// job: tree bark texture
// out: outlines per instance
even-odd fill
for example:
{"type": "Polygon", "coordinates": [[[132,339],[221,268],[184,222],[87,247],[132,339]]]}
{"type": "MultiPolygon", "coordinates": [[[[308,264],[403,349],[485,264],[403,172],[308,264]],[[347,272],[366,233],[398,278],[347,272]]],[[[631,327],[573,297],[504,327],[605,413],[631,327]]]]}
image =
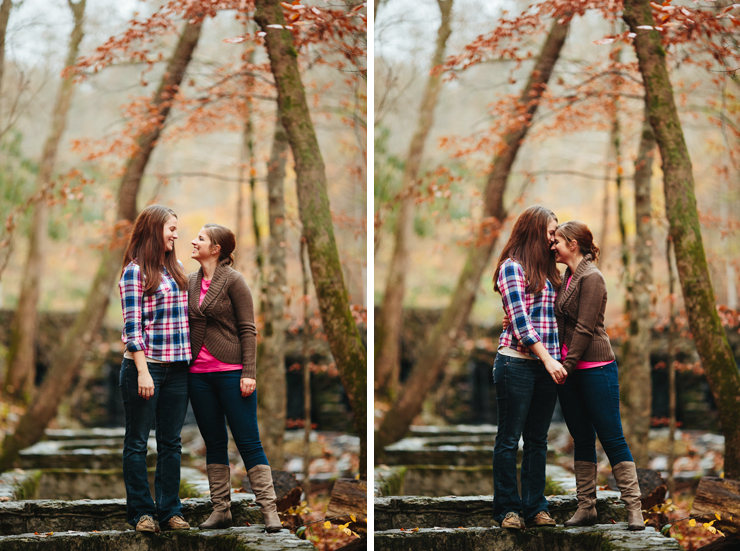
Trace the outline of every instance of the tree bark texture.
{"type": "Polygon", "coordinates": [[[655,25],[648,0],[625,0],[623,18],[635,35],[634,44],[646,92],[646,105],[662,158],[667,215],[675,250],[676,264],[691,332],[718,409],[725,441],[725,473],[728,478],[740,479],[740,375],[718,315],[702,240],[695,195],[691,161],[676,108],[660,36],[657,31],[637,28],[655,25]]]}
{"type": "Polygon", "coordinates": [[[296,51],[289,30],[270,28],[270,25],[285,25],[283,10],[278,0],[257,0],[254,18],[266,34],[265,41],[278,94],[278,106],[295,162],[299,213],[307,243],[311,269],[324,329],[344,387],[354,414],[354,425],[360,440],[360,476],[366,478],[367,454],[367,440],[366,436],[367,408],[366,388],[367,380],[366,352],[357,326],[352,315],[336,244],[327,189],[325,168],[305,96],[305,90],[301,80],[296,51]]]}
{"type": "Polygon", "coordinates": [[[309,303],[309,290],[310,280],[305,238],[301,235],[300,256],[303,290],[303,316],[302,349],[303,390],[304,410],[304,437],[303,460],[303,475],[302,486],[308,500],[311,489],[310,476],[311,446],[310,448],[311,425],[311,382],[310,359],[310,336],[309,303]]]}
{"type": "Polygon", "coordinates": [[[620,391],[625,435],[636,464],[640,467],[647,468],[648,458],[648,435],[652,408],[652,390],[650,356],[651,305],[652,271],[652,246],[651,191],[652,168],[656,146],[654,134],[646,113],[637,157],[635,163],[634,183],[636,232],[634,248],[634,268],[627,294],[627,314],[629,318],[628,334],[623,347],[620,369],[620,391]]]}
{"type": "Polygon", "coordinates": [[[59,405],[80,370],[86,353],[103,320],[112,290],[119,276],[128,233],[137,214],[136,201],[142,176],[172,106],[172,100],[184,76],[200,35],[202,21],[187,23],[152,102],[151,109],[159,123],[137,138],[137,148],[127,162],[119,187],[116,230],[109,243],[104,250],[102,259],[82,310],[69,330],[65,335],[45,378],[32,404],[20,420],[13,434],[9,434],[4,438],[0,458],[0,472],[7,470],[12,466],[20,450],[39,441],[48,423],[55,417],[59,405]]]}
{"type": "Polygon", "coordinates": [[[672,257],[672,240],[669,234],[666,240],[666,256],[669,280],[669,322],[667,352],[668,385],[669,397],[669,423],[668,446],[668,468],[667,487],[672,497],[675,491],[674,465],[676,460],[675,453],[676,419],[676,380],[675,357],[675,339],[677,330],[676,322],[674,294],[675,278],[672,257]]]}
{"type": "Polygon", "coordinates": [[[262,244],[262,238],[257,215],[259,211],[256,196],[256,182],[254,132],[251,101],[248,101],[249,109],[245,130],[244,138],[246,151],[249,163],[250,211],[251,215],[252,229],[254,234],[256,255],[256,263],[260,279],[264,279],[264,258],[262,244]]]}
{"type": "Polygon", "coordinates": [[[285,206],[284,201],[284,183],[289,145],[285,131],[278,116],[276,120],[273,142],[267,173],[269,231],[268,254],[262,293],[263,339],[260,348],[260,360],[257,365],[259,426],[262,444],[272,468],[280,471],[283,465],[283,443],[285,430],[287,403],[285,364],[285,295],[287,291],[285,206]]]}
{"type": "Polygon", "coordinates": [[[2,4],[0,6],[0,97],[2,97],[2,88],[4,73],[5,47],[5,43],[7,27],[12,6],[12,0],[2,0],[2,4]]]}
{"type": "Polygon", "coordinates": [[[467,320],[475,300],[480,280],[490,260],[501,225],[506,217],[503,201],[503,197],[510,171],[525,137],[566,39],[571,15],[565,15],[561,21],[553,23],[531,75],[519,98],[517,115],[521,117],[521,123],[507,132],[502,138],[502,148],[494,159],[484,193],[484,221],[480,234],[468,251],[466,259],[450,302],[439,321],[432,330],[420,356],[398,398],[383,420],[375,439],[375,457],[382,456],[384,447],[401,439],[405,434],[413,419],[420,411],[424,400],[445,367],[450,351],[467,320]]]}
{"type": "MultiPolygon", "coordinates": [[[[40,293],[40,283],[44,268],[43,253],[47,239],[49,207],[46,202],[46,197],[50,184],[62,135],[66,127],[68,114],[74,91],[73,75],[69,75],[63,79],[57,94],[51,120],[51,127],[44,146],[36,182],[36,194],[38,199],[33,206],[33,217],[29,238],[29,248],[24,269],[18,306],[11,326],[7,376],[5,382],[5,393],[28,404],[34,392],[36,353],[35,343],[38,324],[38,305],[40,293]]],[[[69,0],[68,3],[74,17],[74,25],[70,37],[65,67],[74,65],[79,52],[79,46],[84,35],[83,23],[86,0],[79,0],[76,4],[69,0]]]]}
{"type": "Polygon", "coordinates": [[[405,292],[406,274],[409,270],[410,240],[413,234],[415,192],[426,141],[434,121],[434,113],[438,97],[442,87],[442,75],[433,70],[444,62],[447,41],[452,31],[451,26],[453,0],[437,0],[442,18],[438,31],[435,50],[431,62],[431,72],[426,82],[419,110],[419,117],[416,130],[411,140],[406,160],[402,182],[401,201],[396,228],[393,254],[389,269],[384,296],[376,325],[375,342],[375,384],[377,392],[395,397],[400,374],[401,336],[403,320],[403,303],[405,292]]]}

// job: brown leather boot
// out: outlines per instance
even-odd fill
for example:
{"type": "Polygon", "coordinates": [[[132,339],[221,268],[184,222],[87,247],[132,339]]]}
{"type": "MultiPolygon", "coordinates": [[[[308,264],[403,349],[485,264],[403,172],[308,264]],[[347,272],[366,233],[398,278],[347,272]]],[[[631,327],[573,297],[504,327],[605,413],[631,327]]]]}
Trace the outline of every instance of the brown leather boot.
{"type": "Polygon", "coordinates": [[[597,464],[587,461],[575,461],[574,468],[576,478],[578,509],[570,519],[563,524],[567,527],[572,526],[590,526],[595,524],[597,519],[596,506],[596,486],[597,464]]]}
{"type": "Polygon", "coordinates": [[[269,533],[279,532],[283,527],[277,513],[276,504],[276,499],[271,472],[269,465],[258,465],[248,470],[249,480],[257,502],[261,509],[265,525],[265,531],[269,533]]]}
{"type": "Polygon", "coordinates": [[[626,503],[628,514],[628,529],[632,531],[644,530],[645,526],[642,514],[640,497],[641,493],[638,482],[635,463],[630,461],[624,461],[612,467],[612,471],[621,493],[621,499],[626,503]]]}
{"type": "Polygon", "coordinates": [[[230,469],[228,465],[218,464],[209,464],[207,467],[211,499],[213,506],[213,511],[209,518],[203,523],[199,525],[199,529],[216,529],[227,528],[232,525],[232,516],[230,510],[230,505],[231,501],[230,496],[231,491],[230,474],[230,469]]]}

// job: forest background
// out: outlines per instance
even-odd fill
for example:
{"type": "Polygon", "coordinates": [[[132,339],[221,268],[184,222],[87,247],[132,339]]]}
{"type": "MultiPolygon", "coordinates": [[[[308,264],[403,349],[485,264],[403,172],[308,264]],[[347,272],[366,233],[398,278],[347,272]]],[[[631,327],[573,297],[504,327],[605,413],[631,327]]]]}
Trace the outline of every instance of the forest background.
{"type": "MultiPolygon", "coordinates": [[[[297,393],[307,405],[303,463],[308,477],[311,452],[331,472],[340,466],[321,443],[310,444],[311,396],[305,383],[313,374],[333,379],[337,419],[359,438],[359,447],[342,460],[341,472],[365,475],[365,352],[361,338],[366,306],[366,20],[363,3],[305,5],[264,1],[181,2],[177,1],[5,1],[0,9],[0,25],[4,32],[0,104],[0,212],[4,225],[0,239],[0,310],[13,311],[22,303],[23,287],[37,277],[27,308],[34,313],[74,312],[78,317],[55,348],[46,374],[36,372],[35,357],[18,360],[18,352],[36,351],[38,317],[19,328],[30,316],[20,314],[3,334],[11,343],[0,350],[3,448],[0,471],[11,467],[19,449],[38,441],[69,388],[73,399],[87,390],[74,389],[101,371],[98,354],[123,353],[122,343],[95,336],[98,318],[109,329],[123,326],[117,289],[109,283],[121,273],[119,255],[129,222],[147,204],[160,203],[172,208],[179,218],[177,253],[188,274],[199,267],[190,259],[190,242],[207,221],[226,225],[237,233],[236,267],[251,286],[258,317],[260,427],[266,452],[275,469],[283,468],[285,429],[304,426],[304,417],[286,420],[287,368],[306,372],[297,393]],[[305,344],[300,362],[286,366],[286,334],[301,334],[325,344],[305,344]],[[31,346],[13,340],[19,332],[31,337],[31,346]]],[[[62,403],[62,424],[74,426],[78,421],[62,403]]]]}
{"type": "MultiPolygon", "coordinates": [[[[599,265],[609,287],[606,323],[619,355],[623,423],[638,465],[648,466],[650,425],[664,426],[669,420],[651,418],[651,371],[670,369],[707,376],[728,443],[738,408],[725,390],[736,387],[738,376],[727,346],[720,362],[705,339],[738,332],[737,301],[740,252],[737,123],[737,6],[727,2],[591,2],[547,0],[538,3],[443,0],[416,3],[390,0],[376,2],[375,47],[375,267],[374,300],[376,309],[375,388],[376,461],[383,462],[383,446],[398,441],[412,423],[440,424],[456,415],[444,409],[458,396],[476,394],[472,365],[497,347],[494,335],[503,315],[500,298],[492,289],[491,276],[514,219],[528,205],[541,204],[554,211],[560,222],[579,219],[589,225],[603,254],[599,265]],[[687,167],[688,156],[669,149],[665,137],[679,129],[668,112],[666,79],[651,84],[650,125],[646,124],[645,73],[660,63],[645,52],[656,52],[661,38],[683,137],[672,136],[672,147],[684,139],[694,167],[687,167]],[[669,357],[657,365],[649,363],[663,332],[677,337],[681,347],[697,345],[686,364],[669,357]],[[687,243],[700,229],[708,266],[704,276],[690,275],[689,247],[698,267],[699,252],[687,243]],[[669,234],[687,247],[677,265],[668,262],[669,234]],[[656,136],[661,152],[674,152],[666,162],[656,150],[656,136]],[[644,35],[641,65],[635,54],[644,35]],[[696,294],[683,302],[687,288],[696,294]],[[704,299],[713,292],[711,308],[704,299]],[[661,161],[670,167],[664,176],[661,161]]],[[[737,462],[725,455],[725,467],[735,475],[737,462]]]]}

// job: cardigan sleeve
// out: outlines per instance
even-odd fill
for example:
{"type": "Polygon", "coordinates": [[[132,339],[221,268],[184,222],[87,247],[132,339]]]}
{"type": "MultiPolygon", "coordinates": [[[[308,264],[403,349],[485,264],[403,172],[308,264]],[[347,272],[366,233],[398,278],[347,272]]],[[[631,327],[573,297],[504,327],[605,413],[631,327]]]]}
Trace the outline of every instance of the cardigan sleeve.
{"type": "Polygon", "coordinates": [[[241,346],[242,356],[242,378],[256,378],[256,337],[257,333],[255,321],[253,301],[251,292],[243,276],[237,272],[233,282],[228,289],[229,296],[235,311],[237,331],[241,346]]]}
{"type": "Polygon", "coordinates": [[[569,346],[567,356],[563,361],[563,367],[570,373],[574,370],[578,362],[593,340],[595,330],[603,302],[607,292],[605,282],[602,275],[597,271],[582,278],[578,292],[578,312],[575,329],[569,346]]]}

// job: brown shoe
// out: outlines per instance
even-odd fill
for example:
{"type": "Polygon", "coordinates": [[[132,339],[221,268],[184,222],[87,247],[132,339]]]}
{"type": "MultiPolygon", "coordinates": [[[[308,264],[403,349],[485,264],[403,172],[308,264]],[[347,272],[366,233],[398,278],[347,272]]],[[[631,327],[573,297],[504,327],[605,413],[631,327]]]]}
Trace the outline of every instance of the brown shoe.
{"type": "Polygon", "coordinates": [[[164,531],[175,530],[190,530],[190,525],[185,521],[183,517],[179,515],[175,515],[166,522],[160,525],[160,529],[164,531]]]}
{"type": "Polygon", "coordinates": [[[596,503],[597,499],[596,486],[597,467],[595,463],[587,461],[575,461],[574,468],[576,480],[577,492],[578,508],[573,516],[563,524],[567,527],[574,526],[591,526],[595,524],[597,520],[596,503]]]}
{"type": "Polygon", "coordinates": [[[156,527],[152,516],[148,515],[142,515],[136,525],[135,530],[142,532],[156,532],[156,527]]]}
{"type": "Polygon", "coordinates": [[[271,471],[269,465],[257,465],[248,470],[249,481],[256,498],[257,503],[260,507],[265,525],[265,531],[268,533],[274,533],[282,530],[282,525],[276,509],[277,498],[274,489],[271,471]]]}
{"type": "Polygon", "coordinates": [[[556,522],[550,515],[548,511],[543,510],[538,513],[528,524],[532,527],[537,527],[556,526],[556,522]]]}
{"type": "Polygon", "coordinates": [[[230,469],[228,465],[218,464],[208,464],[207,468],[209,483],[211,500],[213,505],[213,511],[209,518],[203,523],[199,525],[199,529],[218,529],[227,528],[232,525],[232,516],[230,511],[231,499],[230,469]]]}
{"type": "Polygon", "coordinates": [[[637,476],[635,462],[623,461],[612,467],[612,472],[614,476],[621,493],[621,499],[626,505],[628,516],[628,530],[633,531],[645,530],[645,526],[641,506],[641,492],[637,476]]]}
{"type": "Polygon", "coordinates": [[[521,530],[525,529],[525,525],[518,513],[514,512],[510,512],[505,515],[505,517],[501,523],[501,528],[504,528],[517,530],[521,530]]]}

